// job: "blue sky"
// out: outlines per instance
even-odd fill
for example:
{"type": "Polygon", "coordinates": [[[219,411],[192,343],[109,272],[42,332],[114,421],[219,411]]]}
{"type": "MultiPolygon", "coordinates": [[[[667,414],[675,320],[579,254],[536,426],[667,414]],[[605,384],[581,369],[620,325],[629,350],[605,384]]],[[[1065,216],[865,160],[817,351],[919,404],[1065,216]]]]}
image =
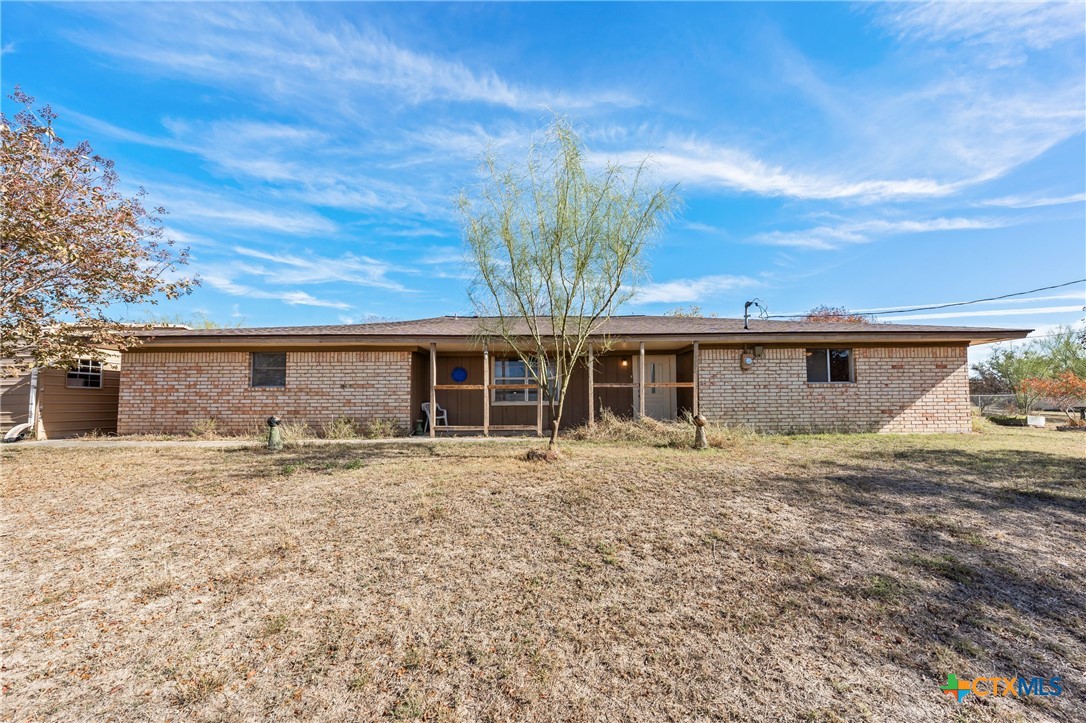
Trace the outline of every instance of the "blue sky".
{"type": "MultiPolygon", "coordinates": [[[[725,316],[740,315],[745,299],[759,297],[773,313],[797,313],[823,303],[861,310],[969,300],[1086,277],[1086,10],[1082,4],[583,4],[25,4],[6,1],[2,6],[3,86],[6,95],[16,83],[60,113],[60,132],[69,142],[86,138],[114,161],[127,187],[144,186],[169,211],[168,230],[192,249],[192,268],[204,281],[194,294],[160,310],[251,325],[332,323],[470,312],[454,196],[475,181],[476,159],[486,143],[515,158],[554,111],[573,117],[595,159],[636,160],[650,155],[659,180],[678,183],[686,207],[650,253],[651,281],[627,313],[656,313],[690,303],[725,316]]],[[[1082,285],[1021,299],[884,319],[1041,328],[1082,318],[1082,285]]]]}

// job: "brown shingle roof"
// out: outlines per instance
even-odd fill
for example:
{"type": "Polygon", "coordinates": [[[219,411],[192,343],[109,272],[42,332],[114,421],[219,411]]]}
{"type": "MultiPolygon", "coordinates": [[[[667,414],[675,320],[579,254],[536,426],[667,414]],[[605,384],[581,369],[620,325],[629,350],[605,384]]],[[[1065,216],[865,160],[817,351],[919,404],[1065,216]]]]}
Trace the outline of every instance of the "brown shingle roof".
{"type": "MultiPolygon", "coordinates": [[[[743,330],[743,319],[632,315],[611,317],[601,326],[600,335],[623,337],[686,336],[700,338],[740,334],[753,337],[769,337],[780,334],[840,334],[854,337],[866,334],[941,334],[980,339],[998,338],[1006,339],[1023,337],[1032,330],[983,327],[919,325],[913,324],[790,321],[749,319],[749,330],[743,330]]],[[[445,316],[424,319],[348,325],[203,329],[158,329],[145,331],[140,335],[152,339],[182,338],[186,339],[211,338],[309,337],[314,336],[358,339],[400,337],[407,339],[424,338],[466,338],[476,336],[486,319],[469,316],[445,316]]]]}

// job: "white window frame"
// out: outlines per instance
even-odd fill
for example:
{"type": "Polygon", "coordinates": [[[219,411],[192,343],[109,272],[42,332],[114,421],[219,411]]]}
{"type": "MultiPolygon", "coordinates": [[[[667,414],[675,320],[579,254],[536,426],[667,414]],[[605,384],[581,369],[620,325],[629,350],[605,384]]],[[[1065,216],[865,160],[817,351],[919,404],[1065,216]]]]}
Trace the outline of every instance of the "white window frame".
{"type": "MultiPolygon", "coordinates": [[[[539,389],[506,390],[510,392],[520,392],[524,394],[524,400],[497,400],[497,393],[500,388],[497,371],[499,363],[513,361],[524,363],[526,378],[504,376],[500,379],[510,380],[517,379],[522,384],[535,384],[531,369],[532,365],[517,357],[494,357],[491,361],[491,384],[496,387],[490,391],[490,403],[495,406],[537,406],[539,389]]],[[[556,389],[554,377],[554,363],[548,359],[548,376],[551,382],[550,386],[552,391],[556,389]]],[[[544,403],[550,398],[544,395],[544,403]]]]}
{"type": "Polygon", "coordinates": [[[807,384],[816,385],[831,385],[855,384],[855,352],[853,348],[837,347],[812,347],[805,349],[805,377],[807,373],[806,359],[808,355],[813,352],[825,352],[827,381],[812,381],[807,379],[807,384]],[[830,359],[832,351],[848,351],[849,373],[849,379],[845,381],[836,381],[832,380],[832,368],[830,359]]]}
{"type": "Polygon", "coordinates": [[[79,389],[102,389],[103,369],[101,361],[88,358],[79,358],[74,367],[70,367],[66,375],[66,388],[79,389]],[[73,381],[81,381],[73,385],[73,381]]]}

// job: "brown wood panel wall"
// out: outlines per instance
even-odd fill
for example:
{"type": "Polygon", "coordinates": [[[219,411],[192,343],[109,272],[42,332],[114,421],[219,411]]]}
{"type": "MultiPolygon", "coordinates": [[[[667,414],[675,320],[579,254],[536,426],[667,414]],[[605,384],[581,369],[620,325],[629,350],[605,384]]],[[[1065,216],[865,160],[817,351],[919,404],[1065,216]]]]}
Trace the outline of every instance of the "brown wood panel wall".
{"type": "MultiPolygon", "coordinates": [[[[596,357],[595,384],[618,383],[632,383],[636,381],[634,377],[634,354],[612,354],[596,357]],[[624,359],[627,363],[626,367],[621,366],[624,359]]],[[[634,392],[633,388],[601,388],[597,386],[595,390],[594,407],[598,416],[601,409],[606,408],[619,417],[629,417],[633,415],[634,392]]]]}
{"type": "Polygon", "coordinates": [[[0,377],[0,433],[6,432],[12,427],[29,422],[29,407],[31,374],[27,373],[16,377],[0,377]]]}
{"type": "MultiPolygon", "coordinates": [[[[481,426],[483,419],[483,391],[477,389],[453,390],[439,389],[436,393],[437,403],[448,412],[449,424],[453,426],[481,426]]],[[[437,359],[437,381],[438,385],[455,384],[451,375],[455,367],[463,367],[469,373],[464,385],[478,385],[483,383],[483,359],[481,354],[464,353],[444,354],[439,351],[437,359]]],[[[567,393],[567,399],[563,413],[563,428],[569,428],[586,422],[588,417],[587,382],[587,370],[581,363],[573,371],[567,393]]],[[[536,425],[536,403],[527,404],[491,404],[490,425],[536,425]]],[[[428,376],[428,360],[423,358],[421,374],[412,373],[412,397],[419,399],[418,405],[429,397],[428,376]]],[[[548,404],[544,400],[544,428],[549,427],[551,417],[548,404]]],[[[492,354],[492,359],[503,357],[492,354]]]]}
{"type": "Polygon", "coordinates": [[[411,358],[411,385],[410,398],[411,410],[410,417],[413,430],[415,421],[425,417],[420,404],[429,400],[428,373],[429,363],[428,354],[420,352],[413,352],[411,358]]]}
{"type": "Polygon", "coordinates": [[[115,433],[117,428],[118,397],[120,372],[115,370],[103,370],[102,388],[70,388],[66,386],[66,370],[51,369],[39,372],[39,402],[43,430],[46,437],[52,439],[82,435],[97,431],[101,433],[115,433]]]}
{"type": "MultiPolygon", "coordinates": [[[[676,382],[693,382],[693,355],[692,351],[681,352],[676,354],[676,382]]],[[[676,392],[677,410],[680,417],[684,411],[691,411],[693,407],[693,390],[688,388],[678,388],[676,392]]]]}

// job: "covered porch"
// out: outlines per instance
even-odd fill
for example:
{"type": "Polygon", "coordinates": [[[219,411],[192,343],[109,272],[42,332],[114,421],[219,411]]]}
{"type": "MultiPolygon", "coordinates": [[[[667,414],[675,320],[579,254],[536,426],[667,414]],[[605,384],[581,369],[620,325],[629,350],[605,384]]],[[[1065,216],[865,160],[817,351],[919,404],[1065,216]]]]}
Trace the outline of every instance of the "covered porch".
{"type": "MultiPolygon", "coordinates": [[[[432,410],[444,410],[448,423],[427,424],[427,435],[533,433],[541,436],[551,425],[549,390],[541,389],[509,348],[495,344],[449,343],[434,342],[412,354],[411,391],[413,419],[427,420],[423,405],[432,410]]],[[[609,345],[604,352],[592,347],[571,372],[561,425],[565,429],[585,424],[593,425],[603,409],[622,417],[675,420],[685,413],[698,414],[698,342],[623,340],[609,345]]]]}

